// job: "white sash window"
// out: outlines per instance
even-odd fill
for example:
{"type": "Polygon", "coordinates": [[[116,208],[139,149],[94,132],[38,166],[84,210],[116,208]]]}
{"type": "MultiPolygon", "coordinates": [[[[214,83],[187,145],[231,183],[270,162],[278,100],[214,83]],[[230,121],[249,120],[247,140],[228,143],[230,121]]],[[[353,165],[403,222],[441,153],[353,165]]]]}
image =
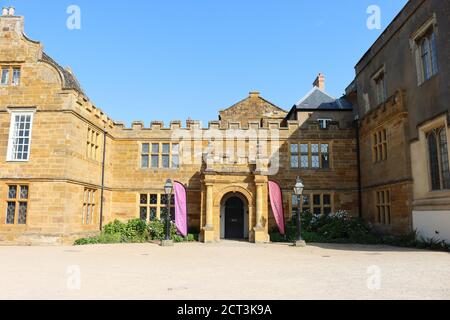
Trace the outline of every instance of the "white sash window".
{"type": "Polygon", "coordinates": [[[7,161],[29,161],[30,155],[31,140],[32,128],[34,113],[29,111],[25,112],[11,112],[11,124],[10,129],[7,156],[7,161]]]}

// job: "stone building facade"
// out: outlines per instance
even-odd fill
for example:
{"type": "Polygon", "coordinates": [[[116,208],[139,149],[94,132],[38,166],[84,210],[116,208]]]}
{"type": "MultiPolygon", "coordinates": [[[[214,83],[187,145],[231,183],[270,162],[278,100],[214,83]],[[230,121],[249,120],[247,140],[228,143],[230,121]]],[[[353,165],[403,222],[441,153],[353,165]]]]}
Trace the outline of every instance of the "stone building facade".
{"type": "Polygon", "coordinates": [[[361,167],[362,211],[364,218],[378,226],[382,230],[388,232],[406,232],[412,229],[417,230],[423,237],[450,240],[450,189],[449,150],[450,88],[449,73],[450,5],[449,1],[431,0],[410,0],[379,38],[356,65],[356,80],[347,88],[347,96],[353,102],[359,121],[359,137],[361,148],[361,167]]]}
{"type": "Polygon", "coordinates": [[[358,215],[357,196],[356,143],[354,129],[346,123],[332,122],[322,126],[311,118],[299,126],[298,121],[286,119],[287,112],[253,92],[246,99],[220,112],[219,121],[212,121],[205,127],[197,121],[189,121],[184,125],[179,121],[172,121],[168,126],[154,120],[148,128],[142,121],[133,122],[129,128],[111,119],[90,101],[69,69],[64,69],[44,53],[42,45],[27,38],[23,32],[24,18],[7,14],[0,17],[0,65],[2,72],[2,84],[0,88],[0,152],[3,156],[0,162],[0,242],[5,243],[70,243],[73,239],[98,233],[100,226],[115,219],[126,220],[136,218],[148,220],[160,218],[167,211],[163,185],[168,178],[181,182],[187,187],[189,229],[193,232],[199,232],[203,241],[215,241],[232,236],[255,242],[269,242],[268,231],[276,226],[269,204],[268,180],[276,181],[282,186],[286,218],[290,218],[293,208],[292,189],[298,176],[302,177],[306,186],[303,208],[319,213],[329,213],[342,208],[358,215]],[[235,219],[239,225],[232,235],[227,229],[235,219]],[[226,216],[232,214],[236,217],[232,221],[226,216]],[[230,209],[237,206],[238,214],[230,209]]]}
{"type": "Polygon", "coordinates": [[[169,211],[163,188],[166,178],[181,182],[187,190],[189,232],[199,233],[202,241],[211,242],[229,238],[239,238],[258,243],[269,241],[269,231],[276,227],[269,203],[268,181],[278,182],[282,188],[285,217],[289,220],[298,205],[292,191],[297,177],[303,178],[305,189],[301,208],[321,215],[344,209],[374,224],[381,232],[402,233],[419,226],[427,236],[432,231],[446,236],[445,226],[450,212],[445,154],[448,138],[448,31],[448,5],[443,2],[414,0],[409,2],[356,67],[356,80],[347,88],[345,97],[336,99],[325,92],[325,77],[320,73],[311,90],[289,110],[284,110],[254,92],[240,102],[219,112],[219,119],[204,125],[197,121],[172,121],[169,125],[153,120],[148,127],[143,121],[132,122],[131,128],[111,119],[91,102],[71,71],[60,66],[44,52],[42,44],[27,38],[24,32],[24,18],[4,10],[0,22],[0,244],[70,244],[74,239],[97,234],[103,225],[115,219],[126,220],[140,218],[148,221],[160,218],[169,211]],[[419,68],[422,56],[418,44],[429,36],[429,69],[419,68]],[[413,221],[436,221],[426,227],[413,221]]]}

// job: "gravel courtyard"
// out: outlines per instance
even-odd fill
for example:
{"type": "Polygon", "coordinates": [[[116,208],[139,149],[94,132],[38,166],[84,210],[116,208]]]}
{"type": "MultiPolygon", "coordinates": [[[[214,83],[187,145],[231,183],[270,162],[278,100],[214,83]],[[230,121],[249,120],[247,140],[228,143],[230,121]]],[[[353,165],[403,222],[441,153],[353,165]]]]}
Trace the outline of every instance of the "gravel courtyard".
{"type": "Polygon", "coordinates": [[[311,245],[306,248],[296,248],[281,244],[256,245],[242,242],[223,242],[216,244],[189,243],[167,248],[152,244],[92,246],[82,247],[0,247],[0,299],[224,299],[228,300],[239,299],[450,299],[450,253],[412,250],[381,246],[329,245],[311,245]]]}

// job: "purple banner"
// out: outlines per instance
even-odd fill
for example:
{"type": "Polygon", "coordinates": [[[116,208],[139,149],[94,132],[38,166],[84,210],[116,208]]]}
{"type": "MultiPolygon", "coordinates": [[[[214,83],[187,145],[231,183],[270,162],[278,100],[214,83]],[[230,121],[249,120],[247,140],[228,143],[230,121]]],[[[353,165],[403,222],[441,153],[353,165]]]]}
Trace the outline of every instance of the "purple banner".
{"type": "Polygon", "coordinates": [[[269,184],[269,192],[272,211],[274,215],[279,231],[281,235],[285,235],[285,226],[284,215],[282,195],[282,191],[278,183],[270,181],[269,180],[268,186],[269,184]]]}
{"type": "Polygon", "coordinates": [[[178,182],[174,182],[175,204],[175,223],[178,231],[181,235],[185,237],[188,235],[187,218],[187,198],[186,189],[184,185],[178,182]]]}

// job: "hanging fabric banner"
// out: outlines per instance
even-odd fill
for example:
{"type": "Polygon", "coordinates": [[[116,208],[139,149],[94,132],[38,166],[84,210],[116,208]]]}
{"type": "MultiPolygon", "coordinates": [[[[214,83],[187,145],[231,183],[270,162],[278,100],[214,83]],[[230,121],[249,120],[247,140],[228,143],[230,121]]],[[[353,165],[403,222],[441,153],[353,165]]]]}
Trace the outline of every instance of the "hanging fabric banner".
{"type": "Polygon", "coordinates": [[[174,183],[175,203],[175,223],[178,231],[181,235],[185,237],[188,235],[187,216],[187,196],[186,189],[184,185],[180,183],[175,181],[174,183]]]}
{"type": "Polygon", "coordinates": [[[271,181],[269,181],[269,192],[272,211],[274,215],[278,228],[281,235],[285,235],[285,226],[283,206],[282,193],[282,191],[278,183],[271,181]]]}

